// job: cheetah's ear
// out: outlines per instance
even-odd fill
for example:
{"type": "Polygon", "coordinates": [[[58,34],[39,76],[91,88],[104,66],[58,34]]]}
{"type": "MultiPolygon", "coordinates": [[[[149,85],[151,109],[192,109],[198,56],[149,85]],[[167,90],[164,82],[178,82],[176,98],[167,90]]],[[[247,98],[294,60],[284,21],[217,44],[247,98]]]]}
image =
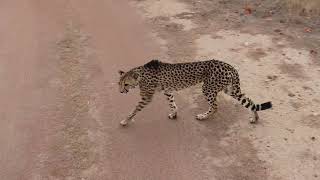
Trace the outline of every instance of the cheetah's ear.
{"type": "Polygon", "coordinates": [[[125,72],[121,70],[120,70],[118,72],[120,75],[121,77],[125,72]]]}

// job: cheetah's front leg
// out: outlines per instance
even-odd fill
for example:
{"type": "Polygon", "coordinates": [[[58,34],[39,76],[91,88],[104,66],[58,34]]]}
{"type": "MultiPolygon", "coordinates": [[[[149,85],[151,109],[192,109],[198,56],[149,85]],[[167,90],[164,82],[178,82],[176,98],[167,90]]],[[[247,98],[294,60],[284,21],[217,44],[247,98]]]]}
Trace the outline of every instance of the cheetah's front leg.
{"type": "Polygon", "coordinates": [[[120,123],[122,126],[126,126],[129,122],[131,122],[133,118],[137,113],[138,112],[142,110],[145,106],[151,102],[153,94],[153,92],[141,92],[140,94],[142,98],[139,102],[137,106],[135,108],[129,115],[126,119],[121,121],[120,123]]]}
{"type": "Polygon", "coordinates": [[[169,119],[176,119],[177,117],[177,107],[175,102],[174,97],[172,92],[165,92],[164,95],[166,95],[169,102],[170,109],[171,113],[168,115],[169,119]]]}

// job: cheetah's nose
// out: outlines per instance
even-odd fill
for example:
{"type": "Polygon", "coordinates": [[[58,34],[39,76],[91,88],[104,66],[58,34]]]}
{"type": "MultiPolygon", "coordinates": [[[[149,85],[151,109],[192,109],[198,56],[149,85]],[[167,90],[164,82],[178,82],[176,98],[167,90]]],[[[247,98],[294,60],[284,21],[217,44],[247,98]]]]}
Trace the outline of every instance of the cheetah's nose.
{"type": "Polygon", "coordinates": [[[123,90],[121,90],[120,93],[127,93],[129,91],[125,89],[123,90]]]}

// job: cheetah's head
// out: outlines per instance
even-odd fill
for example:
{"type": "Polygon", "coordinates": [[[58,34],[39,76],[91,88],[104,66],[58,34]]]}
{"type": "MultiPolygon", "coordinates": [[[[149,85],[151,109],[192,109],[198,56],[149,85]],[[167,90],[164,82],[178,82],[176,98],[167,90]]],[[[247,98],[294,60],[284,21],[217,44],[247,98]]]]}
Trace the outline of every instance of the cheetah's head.
{"type": "Polygon", "coordinates": [[[119,70],[120,78],[119,85],[119,89],[120,93],[128,93],[129,91],[129,90],[134,88],[138,85],[139,81],[139,74],[133,70],[126,72],[119,70]]]}

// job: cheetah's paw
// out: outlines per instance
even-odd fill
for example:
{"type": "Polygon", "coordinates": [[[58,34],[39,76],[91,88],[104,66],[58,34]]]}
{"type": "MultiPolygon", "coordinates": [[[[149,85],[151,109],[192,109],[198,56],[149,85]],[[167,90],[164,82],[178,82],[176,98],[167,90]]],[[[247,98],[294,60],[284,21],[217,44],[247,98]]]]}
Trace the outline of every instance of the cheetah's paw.
{"type": "Polygon", "coordinates": [[[197,116],[196,114],[196,119],[202,121],[200,120],[205,120],[209,117],[207,115],[203,114],[198,114],[197,116]]]}
{"type": "Polygon", "coordinates": [[[176,119],[177,117],[177,113],[175,111],[174,113],[170,113],[168,116],[169,119],[176,119]]]}
{"type": "Polygon", "coordinates": [[[259,119],[259,117],[257,113],[258,112],[254,112],[254,117],[251,117],[250,119],[250,123],[253,124],[257,123],[259,119]]]}
{"type": "Polygon", "coordinates": [[[122,120],[120,123],[121,124],[119,125],[126,126],[128,125],[128,121],[126,120],[122,120]]]}

